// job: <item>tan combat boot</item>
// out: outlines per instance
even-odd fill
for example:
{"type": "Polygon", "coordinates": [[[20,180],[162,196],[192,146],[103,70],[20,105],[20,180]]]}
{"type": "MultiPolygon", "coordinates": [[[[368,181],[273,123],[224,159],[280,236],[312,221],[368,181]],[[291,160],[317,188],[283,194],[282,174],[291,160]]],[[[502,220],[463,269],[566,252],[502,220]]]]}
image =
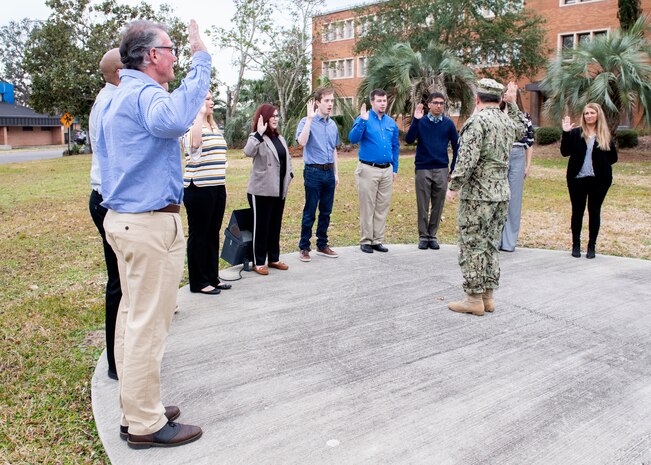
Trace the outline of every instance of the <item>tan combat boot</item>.
{"type": "Polygon", "coordinates": [[[482,296],[483,303],[485,312],[494,312],[495,308],[493,296],[493,289],[486,289],[482,296]]]}
{"type": "Polygon", "coordinates": [[[474,315],[480,316],[484,314],[484,305],[482,299],[482,294],[467,294],[466,298],[462,301],[456,301],[448,303],[448,308],[454,312],[465,313],[470,313],[474,315]]]}

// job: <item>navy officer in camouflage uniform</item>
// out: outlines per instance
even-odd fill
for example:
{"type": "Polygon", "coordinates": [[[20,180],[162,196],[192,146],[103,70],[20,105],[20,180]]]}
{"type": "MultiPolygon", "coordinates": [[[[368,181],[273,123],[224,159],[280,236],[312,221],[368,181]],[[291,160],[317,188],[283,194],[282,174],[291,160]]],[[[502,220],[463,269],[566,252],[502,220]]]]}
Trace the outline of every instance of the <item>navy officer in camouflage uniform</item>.
{"type": "Polygon", "coordinates": [[[446,194],[448,201],[454,201],[458,190],[460,199],[458,213],[459,262],[464,279],[463,288],[467,295],[463,301],[450,302],[448,306],[452,311],[477,315],[494,311],[493,290],[498,287],[500,274],[498,245],[507,214],[510,194],[508,180],[508,158],[513,142],[523,136],[525,126],[523,117],[515,103],[518,85],[510,82],[504,97],[508,110],[507,115],[498,108],[505,90],[503,85],[491,79],[482,79],[478,82],[475,113],[464,124],[460,133],[458,159],[446,194]]]}

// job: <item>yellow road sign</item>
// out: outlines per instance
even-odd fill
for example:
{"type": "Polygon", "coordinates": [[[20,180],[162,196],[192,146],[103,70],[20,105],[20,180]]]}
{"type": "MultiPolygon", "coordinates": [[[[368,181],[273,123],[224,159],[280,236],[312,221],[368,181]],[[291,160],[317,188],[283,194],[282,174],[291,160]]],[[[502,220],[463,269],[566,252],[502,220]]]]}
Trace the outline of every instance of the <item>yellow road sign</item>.
{"type": "Polygon", "coordinates": [[[60,120],[63,125],[67,128],[71,126],[74,121],[74,117],[70,114],[67,112],[62,115],[62,116],[60,120]]]}

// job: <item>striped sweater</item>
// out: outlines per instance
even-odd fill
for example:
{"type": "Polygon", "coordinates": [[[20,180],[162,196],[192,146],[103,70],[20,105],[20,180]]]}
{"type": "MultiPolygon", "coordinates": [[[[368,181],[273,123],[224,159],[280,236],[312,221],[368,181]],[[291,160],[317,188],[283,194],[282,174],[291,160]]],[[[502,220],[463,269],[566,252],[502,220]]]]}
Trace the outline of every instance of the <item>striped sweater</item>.
{"type": "Polygon", "coordinates": [[[224,137],[221,133],[208,127],[204,126],[202,129],[202,142],[199,148],[196,152],[192,153],[192,139],[190,130],[185,134],[182,142],[186,163],[184,175],[184,187],[188,187],[192,181],[197,187],[225,185],[225,178],[227,163],[226,155],[227,147],[224,137]]]}

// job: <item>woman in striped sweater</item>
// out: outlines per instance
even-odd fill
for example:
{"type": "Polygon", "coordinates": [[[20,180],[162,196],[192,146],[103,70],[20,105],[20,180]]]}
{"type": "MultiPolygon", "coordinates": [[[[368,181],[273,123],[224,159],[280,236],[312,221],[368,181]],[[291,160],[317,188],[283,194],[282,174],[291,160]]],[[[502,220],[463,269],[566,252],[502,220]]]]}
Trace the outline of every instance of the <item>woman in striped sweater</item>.
{"type": "Polygon", "coordinates": [[[227,146],[223,136],[213,118],[213,100],[210,91],[206,97],[205,104],[199,112],[192,126],[184,136],[183,141],[186,163],[184,178],[184,203],[187,213],[189,233],[187,244],[189,283],[191,292],[209,294],[219,294],[221,290],[230,289],[232,285],[220,282],[218,272],[220,233],[226,202],[225,174],[227,165],[226,155],[227,146]]]}

